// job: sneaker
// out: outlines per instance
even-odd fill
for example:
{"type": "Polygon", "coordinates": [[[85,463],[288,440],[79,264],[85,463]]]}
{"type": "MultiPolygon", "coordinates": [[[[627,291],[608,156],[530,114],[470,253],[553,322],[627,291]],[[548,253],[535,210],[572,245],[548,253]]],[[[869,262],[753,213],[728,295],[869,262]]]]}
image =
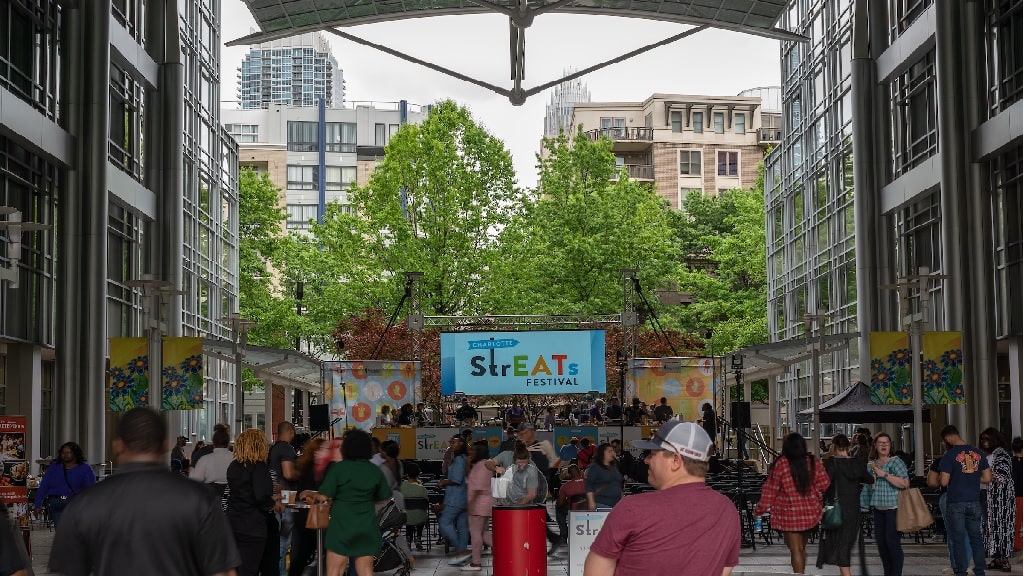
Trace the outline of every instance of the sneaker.
{"type": "Polygon", "coordinates": [[[559,543],[557,543],[552,545],[547,555],[550,557],[552,557],[560,555],[562,550],[562,545],[559,543]]]}
{"type": "Polygon", "coordinates": [[[453,566],[461,566],[471,559],[471,554],[467,553],[461,553],[454,556],[448,561],[448,565],[453,566]]]}
{"type": "Polygon", "coordinates": [[[954,574],[954,569],[951,567],[947,567],[942,570],[942,575],[950,575],[954,574]]]}
{"type": "Polygon", "coordinates": [[[480,564],[471,564],[473,563],[462,566],[459,571],[470,572],[479,572],[483,570],[480,564]]]}

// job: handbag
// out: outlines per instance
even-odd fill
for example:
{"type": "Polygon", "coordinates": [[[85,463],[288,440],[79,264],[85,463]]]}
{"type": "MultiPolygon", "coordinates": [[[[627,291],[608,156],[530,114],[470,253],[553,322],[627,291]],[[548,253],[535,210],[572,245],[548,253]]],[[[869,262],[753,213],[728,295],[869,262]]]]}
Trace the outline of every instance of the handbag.
{"type": "Polygon", "coordinates": [[[835,530],[841,527],[842,523],[842,509],[837,498],[827,502],[824,507],[821,523],[822,527],[827,530],[835,530]]]}
{"type": "Polygon", "coordinates": [[[826,530],[835,530],[841,527],[842,523],[842,509],[839,503],[838,485],[835,480],[839,472],[833,472],[833,487],[834,497],[830,500],[826,500],[821,521],[822,528],[826,530]]]}
{"type": "Polygon", "coordinates": [[[306,522],[306,528],[312,530],[322,530],[328,527],[330,519],[330,502],[322,502],[320,503],[312,503],[309,509],[306,522]]]}
{"type": "Polygon", "coordinates": [[[507,468],[502,476],[496,476],[491,479],[491,494],[494,499],[507,499],[508,487],[510,486],[515,468],[514,464],[507,468]]]}
{"type": "Polygon", "coordinates": [[[935,521],[919,489],[915,488],[908,488],[899,491],[897,501],[897,512],[896,527],[899,532],[907,533],[920,531],[931,525],[935,521]]]}

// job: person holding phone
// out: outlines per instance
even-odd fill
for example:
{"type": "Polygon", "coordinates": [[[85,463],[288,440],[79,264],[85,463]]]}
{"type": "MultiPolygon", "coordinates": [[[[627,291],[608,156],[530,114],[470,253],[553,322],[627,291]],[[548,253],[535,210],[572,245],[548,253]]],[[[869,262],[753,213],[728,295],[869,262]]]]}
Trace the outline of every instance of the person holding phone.
{"type": "Polygon", "coordinates": [[[868,470],[875,478],[874,484],[870,486],[870,505],[873,511],[876,546],[882,561],[884,576],[902,576],[904,557],[899,533],[896,528],[897,506],[899,490],[907,488],[909,484],[907,468],[902,460],[892,456],[892,438],[886,432],[880,432],[876,435],[874,445],[869,456],[868,470]]]}

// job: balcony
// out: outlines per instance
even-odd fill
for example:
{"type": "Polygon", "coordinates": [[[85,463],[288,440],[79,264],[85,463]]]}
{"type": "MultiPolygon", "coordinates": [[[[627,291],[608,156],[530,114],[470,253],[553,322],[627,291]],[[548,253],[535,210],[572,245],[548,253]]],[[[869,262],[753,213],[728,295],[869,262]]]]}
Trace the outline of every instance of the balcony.
{"type": "Polygon", "coordinates": [[[781,142],[782,138],[782,128],[760,128],[757,130],[758,134],[758,144],[777,144],[781,142]]]}
{"type": "Polygon", "coordinates": [[[653,165],[643,165],[627,164],[623,166],[626,169],[628,176],[631,180],[640,180],[653,181],[654,179],[653,165]]]}
{"type": "Polygon", "coordinates": [[[603,137],[611,138],[614,142],[613,149],[614,152],[631,152],[648,150],[653,140],[653,128],[647,127],[613,127],[611,128],[595,129],[586,132],[587,137],[593,141],[596,141],[603,137]]]}

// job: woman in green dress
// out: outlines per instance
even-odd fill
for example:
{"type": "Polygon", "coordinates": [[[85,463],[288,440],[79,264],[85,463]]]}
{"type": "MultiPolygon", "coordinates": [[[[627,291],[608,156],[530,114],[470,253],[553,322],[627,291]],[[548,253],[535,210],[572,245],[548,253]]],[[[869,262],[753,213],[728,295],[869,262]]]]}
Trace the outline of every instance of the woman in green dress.
{"type": "Polygon", "coordinates": [[[370,435],[362,430],[352,429],[345,433],[342,442],[342,461],[331,465],[319,489],[320,499],[332,498],[331,517],[325,540],[327,552],[327,576],[343,576],[348,568],[349,558],[353,558],[357,576],[373,576],[373,557],[383,545],[376,519],[375,504],[382,503],[390,498],[392,493],[381,470],[369,461],[372,454],[370,435]]]}

